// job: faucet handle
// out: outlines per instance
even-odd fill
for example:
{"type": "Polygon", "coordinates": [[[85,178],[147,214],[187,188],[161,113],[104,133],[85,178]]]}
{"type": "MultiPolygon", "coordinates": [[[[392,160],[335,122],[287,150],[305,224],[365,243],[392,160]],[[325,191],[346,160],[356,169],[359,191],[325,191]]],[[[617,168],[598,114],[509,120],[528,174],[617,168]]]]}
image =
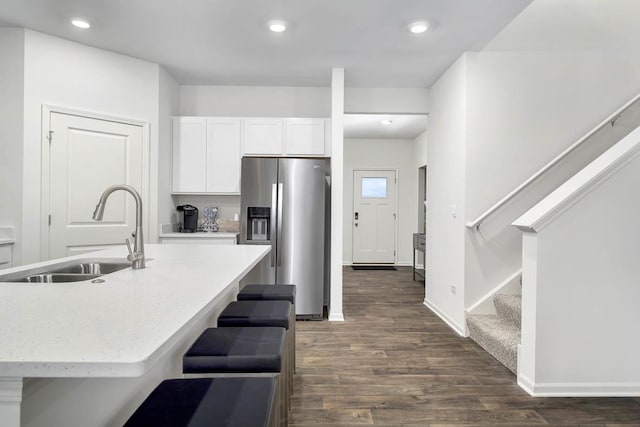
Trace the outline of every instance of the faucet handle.
{"type": "Polygon", "coordinates": [[[131,262],[139,261],[144,259],[144,254],[141,252],[133,252],[131,248],[130,242],[128,238],[125,239],[125,240],[128,250],[129,253],[127,257],[127,260],[131,262]]]}

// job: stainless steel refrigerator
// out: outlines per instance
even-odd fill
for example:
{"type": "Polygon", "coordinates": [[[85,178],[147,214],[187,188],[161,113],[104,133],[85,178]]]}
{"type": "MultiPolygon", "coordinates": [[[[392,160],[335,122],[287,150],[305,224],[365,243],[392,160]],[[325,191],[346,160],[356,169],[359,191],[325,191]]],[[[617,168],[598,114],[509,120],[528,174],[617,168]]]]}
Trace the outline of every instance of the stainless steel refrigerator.
{"type": "Polygon", "coordinates": [[[275,158],[244,157],[242,161],[241,178],[241,197],[240,244],[272,245],[270,258],[261,263],[250,276],[251,281],[272,284],[296,284],[296,316],[303,318],[322,318],[323,312],[325,238],[325,192],[327,165],[327,159],[275,158]]]}

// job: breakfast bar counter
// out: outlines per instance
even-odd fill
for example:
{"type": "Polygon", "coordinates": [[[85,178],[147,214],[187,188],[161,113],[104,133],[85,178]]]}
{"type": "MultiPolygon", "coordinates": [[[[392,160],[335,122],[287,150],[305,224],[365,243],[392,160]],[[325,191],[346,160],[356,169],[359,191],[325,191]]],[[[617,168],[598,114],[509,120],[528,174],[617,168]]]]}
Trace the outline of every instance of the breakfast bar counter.
{"type": "Polygon", "coordinates": [[[2,277],[22,271],[35,271],[60,262],[89,259],[107,261],[125,261],[126,248],[122,247],[2,271],[0,278],[0,418],[5,426],[121,425],[146,396],[162,379],[181,376],[181,358],[184,351],[204,328],[214,325],[219,312],[237,295],[239,282],[269,251],[269,246],[169,245],[146,245],[147,268],[136,270],[129,268],[102,276],[99,284],[88,281],[65,283],[4,283],[2,277]]]}

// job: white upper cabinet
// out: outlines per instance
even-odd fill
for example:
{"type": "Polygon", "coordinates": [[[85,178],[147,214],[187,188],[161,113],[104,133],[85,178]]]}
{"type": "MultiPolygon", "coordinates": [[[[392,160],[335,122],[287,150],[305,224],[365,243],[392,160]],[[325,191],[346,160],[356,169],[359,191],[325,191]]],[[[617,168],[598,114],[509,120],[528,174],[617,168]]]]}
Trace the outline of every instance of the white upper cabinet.
{"type": "Polygon", "coordinates": [[[240,119],[236,118],[177,117],[173,119],[173,178],[172,193],[239,193],[240,189],[241,134],[240,119]]]}
{"type": "Polygon", "coordinates": [[[173,179],[172,192],[179,193],[206,192],[207,137],[206,118],[200,118],[180,117],[173,119],[172,141],[173,159],[173,179]]]}
{"type": "Polygon", "coordinates": [[[243,123],[243,154],[247,156],[330,156],[330,121],[322,118],[288,118],[284,119],[274,118],[244,118],[243,123]]]}
{"type": "Polygon", "coordinates": [[[325,119],[293,118],[291,119],[286,119],[286,126],[285,155],[312,155],[325,156],[325,119]]]}
{"type": "Polygon", "coordinates": [[[241,156],[331,156],[330,132],[330,120],[319,118],[246,118],[222,117],[174,117],[173,121],[172,136],[173,164],[172,179],[172,193],[213,194],[238,194],[240,189],[241,156]]]}
{"type": "Polygon", "coordinates": [[[243,120],[243,132],[244,154],[251,155],[281,155],[283,152],[283,137],[284,123],[283,119],[273,118],[248,118],[243,120]]]}
{"type": "Polygon", "coordinates": [[[206,192],[211,193],[240,193],[241,146],[241,136],[240,119],[234,118],[211,118],[207,120],[207,161],[206,184],[206,192]]]}

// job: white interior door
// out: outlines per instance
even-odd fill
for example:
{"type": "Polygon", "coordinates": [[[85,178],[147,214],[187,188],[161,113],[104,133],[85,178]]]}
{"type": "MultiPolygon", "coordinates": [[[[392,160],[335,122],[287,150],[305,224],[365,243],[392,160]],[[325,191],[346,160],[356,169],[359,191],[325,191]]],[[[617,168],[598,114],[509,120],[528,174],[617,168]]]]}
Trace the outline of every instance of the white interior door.
{"type": "Polygon", "coordinates": [[[353,263],[395,263],[395,242],[397,194],[396,185],[396,170],[354,170],[354,209],[352,218],[353,222],[353,263]]]}
{"type": "Polygon", "coordinates": [[[142,193],[143,173],[143,128],[139,126],[54,112],[50,116],[50,129],[53,133],[50,144],[49,169],[50,178],[49,191],[50,224],[49,229],[49,259],[57,258],[122,244],[135,228],[135,202],[129,194],[119,191],[112,194],[107,202],[103,222],[93,221],[92,215],[101,194],[107,187],[117,184],[129,184],[142,193]]]}

